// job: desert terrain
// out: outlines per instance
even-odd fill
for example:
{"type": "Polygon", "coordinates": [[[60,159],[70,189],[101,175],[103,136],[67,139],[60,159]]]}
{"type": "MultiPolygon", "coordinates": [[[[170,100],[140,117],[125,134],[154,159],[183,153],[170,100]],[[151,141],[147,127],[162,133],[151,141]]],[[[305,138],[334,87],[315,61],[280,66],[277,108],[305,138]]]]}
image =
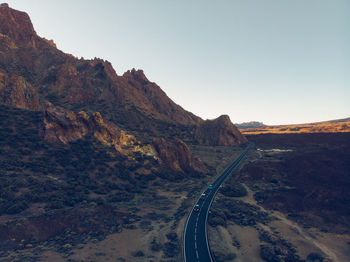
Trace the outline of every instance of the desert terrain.
{"type": "Polygon", "coordinates": [[[290,134],[321,133],[337,133],[350,132],[350,124],[349,117],[345,119],[329,121],[314,123],[298,124],[292,125],[286,125],[266,126],[246,128],[240,128],[241,132],[246,135],[269,134],[269,133],[276,134],[290,134]]]}
{"type": "Polygon", "coordinates": [[[212,249],[218,261],[348,261],[350,257],[350,234],[349,230],[350,220],[348,203],[350,199],[348,191],[350,181],[348,156],[350,156],[349,133],[326,134],[272,134],[248,136],[248,140],[256,142],[256,150],[251,153],[245,165],[241,167],[240,171],[225,183],[213,204],[209,220],[209,237],[212,249]]]}

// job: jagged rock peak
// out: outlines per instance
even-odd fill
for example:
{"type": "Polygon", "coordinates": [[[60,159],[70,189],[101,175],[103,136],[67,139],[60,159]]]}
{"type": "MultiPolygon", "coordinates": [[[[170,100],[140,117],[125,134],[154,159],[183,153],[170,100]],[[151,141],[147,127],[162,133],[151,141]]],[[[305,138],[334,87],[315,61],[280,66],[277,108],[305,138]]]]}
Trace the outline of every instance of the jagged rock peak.
{"type": "Polygon", "coordinates": [[[247,143],[247,140],[244,135],[241,134],[237,128],[231,121],[228,115],[223,115],[213,120],[207,120],[199,124],[196,128],[195,132],[194,139],[201,144],[214,145],[228,146],[247,143]]]}
{"type": "Polygon", "coordinates": [[[31,22],[30,18],[27,13],[12,9],[9,5],[5,3],[0,5],[0,22],[1,26],[0,29],[0,33],[9,37],[15,40],[17,44],[24,46],[35,46],[36,42],[35,39],[37,36],[33,26],[31,22]]]}
{"type": "Polygon", "coordinates": [[[232,123],[229,116],[227,115],[222,115],[217,118],[212,121],[215,121],[219,123],[223,123],[230,124],[232,123]]]}
{"type": "Polygon", "coordinates": [[[143,70],[137,70],[134,68],[131,70],[129,70],[123,74],[123,78],[124,77],[128,79],[132,79],[137,81],[143,84],[148,83],[150,82],[146,76],[145,75],[143,70]]]}

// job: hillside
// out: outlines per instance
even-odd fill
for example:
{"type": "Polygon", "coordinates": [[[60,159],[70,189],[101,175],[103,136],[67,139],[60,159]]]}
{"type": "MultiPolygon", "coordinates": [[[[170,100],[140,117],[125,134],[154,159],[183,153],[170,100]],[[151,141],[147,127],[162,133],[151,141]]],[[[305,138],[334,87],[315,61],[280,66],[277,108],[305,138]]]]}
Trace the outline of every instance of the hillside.
{"type": "Polygon", "coordinates": [[[101,59],[84,60],[58,50],[53,42],[37,35],[27,14],[10,8],[7,4],[0,4],[0,223],[0,261],[105,261],[111,259],[121,261],[143,261],[147,258],[157,261],[173,261],[181,258],[181,232],[186,215],[195,197],[216,173],[217,165],[225,165],[241,150],[239,145],[248,142],[226,115],[214,120],[204,120],[187,111],[172,101],[157,84],[148,80],[143,71],[132,69],[119,76],[109,62],[101,59]],[[197,157],[204,155],[205,163],[197,157]]]}
{"type": "MultiPolygon", "coordinates": [[[[133,69],[126,72],[122,75],[118,75],[108,61],[96,58],[92,60],[78,59],[57,49],[54,43],[38,36],[35,31],[29,17],[26,13],[11,9],[7,4],[1,4],[0,9],[0,103],[24,109],[35,110],[44,110],[49,103],[76,112],[83,110],[87,112],[100,112],[103,118],[114,123],[120,127],[142,135],[146,133],[151,136],[173,137],[174,136],[191,141],[196,131],[204,121],[199,117],[185,110],[170,99],[157,84],[148,80],[143,71],[133,69]]],[[[229,134],[235,139],[229,139],[233,145],[247,142],[237,129],[229,134]]]]}

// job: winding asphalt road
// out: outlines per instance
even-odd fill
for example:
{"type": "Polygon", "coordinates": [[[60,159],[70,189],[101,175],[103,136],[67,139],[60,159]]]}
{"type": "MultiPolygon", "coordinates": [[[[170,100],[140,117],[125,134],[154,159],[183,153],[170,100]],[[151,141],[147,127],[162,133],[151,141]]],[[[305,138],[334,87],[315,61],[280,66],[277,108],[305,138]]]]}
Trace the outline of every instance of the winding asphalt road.
{"type": "Polygon", "coordinates": [[[239,157],[228,166],[219,177],[214,180],[212,184],[212,189],[208,188],[203,192],[206,195],[204,199],[200,197],[196,202],[200,207],[199,211],[195,211],[195,205],[190,213],[185,226],[184,235],[184,258],[185,262],[212,262],[213,260],[211,256],[210,248],[208,242],[206,228],[207,219],[209,210],[212,202],[215,196],[221,185],[224,181],[242,161],[248,152],[254,145],[252,142],[242,153],[239,157]]]}

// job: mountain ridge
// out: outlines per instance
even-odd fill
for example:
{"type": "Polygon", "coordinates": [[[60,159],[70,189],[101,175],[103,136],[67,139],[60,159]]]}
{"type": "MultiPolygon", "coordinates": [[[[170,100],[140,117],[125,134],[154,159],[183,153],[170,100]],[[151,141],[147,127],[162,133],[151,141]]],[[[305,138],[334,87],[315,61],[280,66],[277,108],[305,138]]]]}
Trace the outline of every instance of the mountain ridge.
{"type": "MultiPolygon", "coordinates": [[[[1,4],[0,9],[0,79],[4,79],[0,85],[1,103],[31,110],[45,110],[48,103],[73,111],[100,112],[105,120],[110,121],[124,129],[130,130],[140,135],[147,133],[153,136],[164,136],[169,138],[175,136],[187,141],[193,141],[196,137],[196,133],[206,121],[181,107],[170,99],[166,94],[156,83],[149,81],[142,70],[131,69],[120,76],[116,73],[110,62],[97,58],[92,60],[78,59],[57,49],[53,41],[37,36],[28,14],[12,9],[6,4],[1,4]],[[8,79],[17,84],[17,91],[11,89],[7,83],[8,79]],[[4,99],[4,93],[6,89],[11,95],[4,99]]],[[[220,136],[230,135],[232,138],[216,139],[216,141],[224,141],[219,145],[237,145],[248,141],[237,131],[231,125],[226,125],[231,131],[221,133],[220,136]]]]}

